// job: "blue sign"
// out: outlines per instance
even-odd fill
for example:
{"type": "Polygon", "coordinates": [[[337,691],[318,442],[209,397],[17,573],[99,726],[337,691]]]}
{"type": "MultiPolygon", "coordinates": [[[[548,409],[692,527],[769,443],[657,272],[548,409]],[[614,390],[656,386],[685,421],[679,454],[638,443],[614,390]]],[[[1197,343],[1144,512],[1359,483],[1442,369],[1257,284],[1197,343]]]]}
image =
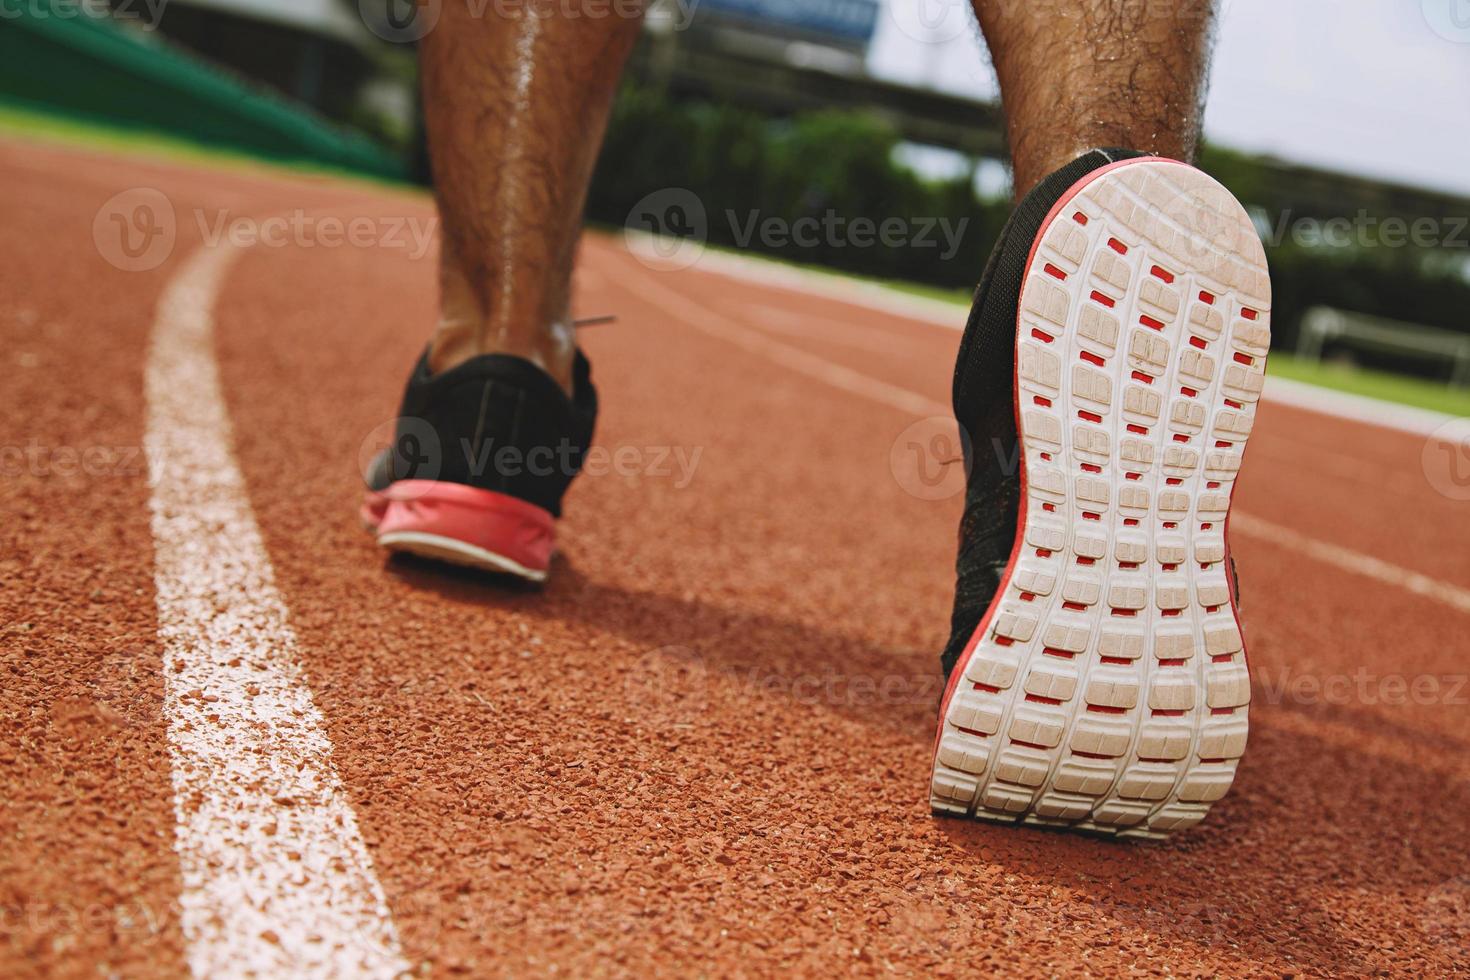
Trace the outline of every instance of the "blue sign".
{"type": "Polygon", "coordinates": [[[696,11],[729,15],[764,23],[777,28],[783,27],[837,38],[850,43],[866,44],[870,41],[875,29],[879,10],[879,0],[693,0],[697,4],[696,11]]]}

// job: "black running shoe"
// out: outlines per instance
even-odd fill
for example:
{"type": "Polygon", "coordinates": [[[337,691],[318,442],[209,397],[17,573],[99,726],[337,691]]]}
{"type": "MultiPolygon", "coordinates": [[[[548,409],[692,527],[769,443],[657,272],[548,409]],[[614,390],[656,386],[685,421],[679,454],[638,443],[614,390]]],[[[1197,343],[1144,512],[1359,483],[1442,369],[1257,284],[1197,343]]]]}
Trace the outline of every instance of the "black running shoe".
{"type": "Polygon", "coordinates": [[[426,351],[409,378],[391,447],[373,459],[366,477],[368,488],[361,514],[382,547],[541,582],[546,577],[554,544],[554,519],[560,516],[563,494],[581,466],[592,437],[598,405],[587,358],[578,350],[574,368],[574,394],[572,398],[543,370],[524,358],[499,354],[479,356],[440,374],[430,375],[426,351]]]}
{"type": "Polygon", "coordinates": [[[1270,286],[1262,247],[1247,214],[1223,186],[1186,164],[1123,150],[1093,150],[1045,179],[1018,205],[987,264],[960,349],[953,390],[955,413],[972,446],[951,637],[942,658],[949,681],[941,707],[930,786],[935,812],[1158,838],[1198,822],[1229,787],[1246,742],[1249,683],[1225,530],[1229,505],[1262,386],[1269,337],[1270,286]]]}

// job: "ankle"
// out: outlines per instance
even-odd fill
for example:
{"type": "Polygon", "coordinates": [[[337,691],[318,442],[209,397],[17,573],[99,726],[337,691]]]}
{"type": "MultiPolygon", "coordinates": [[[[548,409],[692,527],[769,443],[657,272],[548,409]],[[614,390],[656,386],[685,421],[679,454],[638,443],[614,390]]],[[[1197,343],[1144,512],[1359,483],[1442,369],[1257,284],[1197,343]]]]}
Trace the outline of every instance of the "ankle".
{"type": "Polygon", "coordinates": [[[573,364],[575,356],[575,334],[570,322],[562,320],[536,330],[498,329],[492,324],[441,317],[429,345],[429,366],[432,373],[438,374],[458,366],[475,357],[492,354],[502,354],[520,357],[540,367],[570,395],[573,387],[573,364]]]}
{"type": "Polygon", "coordinates": [[[523,358],[542,368],[571,396],[576,343],[574,326],[567,310],[570,273],[551,282],[529,276],[489,284],[468,272],[452,237],[446,236],[440,249],[440,312],[429,347],[429,368],[434,375],[452,369],[480,355],[503,354],[523,358]]]}

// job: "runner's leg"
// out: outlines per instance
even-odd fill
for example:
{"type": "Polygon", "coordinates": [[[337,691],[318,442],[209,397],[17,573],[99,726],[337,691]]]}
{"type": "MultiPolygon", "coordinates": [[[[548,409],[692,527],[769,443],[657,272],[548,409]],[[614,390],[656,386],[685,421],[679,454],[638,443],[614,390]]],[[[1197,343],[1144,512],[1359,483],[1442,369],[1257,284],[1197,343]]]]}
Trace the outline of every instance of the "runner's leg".
{"type": "Polygon", "coordinates": [[[528,4],[474,11],[474,4],[443,4],[441,20],[421,43],[424,109],[442,233],[440,272],[441,308],[430,350],[430,366],[436,374],[483,353],[512,353],[537,363],[566,389],[571,387],[574,338],[568,310],[571,274],[587,189],[621,71],[638,32],[640,18],[618,15],[619,5],[572,12],[563,6],[528,4]]]}
{"type": "Polygon", "coordinates": [[[1092,147],[1124,147],[1191,162],[1198,145],[1215,16],[1215,0],[973,0],[998,75],[1014,169],[1015,194],[1018,200],[1040,180],[1092,147]]]}

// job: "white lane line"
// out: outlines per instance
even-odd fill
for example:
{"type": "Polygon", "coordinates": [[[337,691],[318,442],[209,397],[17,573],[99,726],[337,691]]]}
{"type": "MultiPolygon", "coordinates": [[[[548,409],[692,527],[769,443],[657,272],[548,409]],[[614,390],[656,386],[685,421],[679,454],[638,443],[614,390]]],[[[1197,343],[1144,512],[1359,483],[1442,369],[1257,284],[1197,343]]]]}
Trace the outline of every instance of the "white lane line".
{"type": "MultiPolygon", "coordinates": [[[[706,250],[695,266],[700,272],[831,300],[862,309],[886,313],[916,323],[963,331],[969,312],[965,305],[909,294],[881,284],[835,274],[790,266],[766,258],[706,250]]],[[[1268,374],[1263,395],[1267,401],[1344,420],[1373,425],[1421,437],[1437,433],[1447,440],[1470,438],[1470,421],[1453,415],[1329,389],[1268,374]],[[1440,428],[1458,420],[1459,425],[1444,433],[1440,428]]],[[[664,261],[648,236],[627,234],[628,250],[647,265],[656,267],[664,261]]]]}
{"type": "MultiPolygon", "coordinates": [[[[620,278],[616,281],[686,325],[736,345],[834,387],[919,416],[950,416],[951,407],[846,367],[839,366],[775,340],[720,315],[662,285],[659,279],[662,273],[647,271],[639,273],[636,289],[620,278]]],[[[1321,541],[1253,516],[1233,511],[1230,526],[1248,535],[1269,539],[1307,556],[1435,600],[1463,612],[1470,612],[1470,592],[1433,578],[1327,542],[1321,541]]]]}
{"type": "Polygon", "coordinates": [[[1309,537],[1284,526],[1242,513],[1232,513],[1229,527],[1253,537],[1276,543],[1343,570],[1369,578],[1442,603],[1461,612],[1470,613],[1470,591],[1428,576],[1344,547],[1309,537]]]}
{"type": "Polygon", "coordinates": [[[876,328],[832,317],[813,316],[763,304],[753,303],[745,307],[745,315],[736,314],[745,323],[768,333],[775,333],[890,356],[900,356],[912,350],[912,342],[902,334],[890,329],[876,328]]]}
{"type": "Polygon", "coordinates": [[[182,925],[193,976],[394,977],[408,970],[386,900],[332,759],[323,721],[297,664],[296,643],[233,451],[233,436],[214,355],[212,303],[236,249],[224,244],[194,252],[164,290],[157,310],[146,373],[148,457],[160,641],[163,646],[165,697],[176,819],[175,847],[182,869],[182,925]]]}
{"type": "Polygon", "coordinates": [[[1267,401],[1355,422],[1383,427],[1418,436],[1440,435],[1445,441],[1456,441],[1470,438],[1470,420],[1440,412],[1387,402],[1377,399],[1334,390],[1271,375],[1268,368],[1263,395],[1267,401]]]}
{"type": "MultiPolygon", "coordinates": [[[[832,300],[862,309],[889,313],[912,321],[958,331],[964,328],[968,314],[968,306],[904,292],[881,284],[835,273],[798,267],[752,254],[738,254],[708,249],[698,257],[696,268],[701,272],[832,300]]],[[[681,268],[671,265],[655,245],[656,239],[651,233],[625,229],[624,238],[630,252],[650,267],[681,268]]]]}
{"type": "MultiPolygon", "coordinates": [[[[706,334],[733,344],[836,389],[870,399],[916,416],[952,416],[951,408],[946,404],[827,360],[775,339],[719,314],[663,285],[656,273],[640,273],[636,296],[658,307],[684,324],[706,334]]],[[[619,279],[620,283],[627,289],[625,280],[619,279]]]]}

